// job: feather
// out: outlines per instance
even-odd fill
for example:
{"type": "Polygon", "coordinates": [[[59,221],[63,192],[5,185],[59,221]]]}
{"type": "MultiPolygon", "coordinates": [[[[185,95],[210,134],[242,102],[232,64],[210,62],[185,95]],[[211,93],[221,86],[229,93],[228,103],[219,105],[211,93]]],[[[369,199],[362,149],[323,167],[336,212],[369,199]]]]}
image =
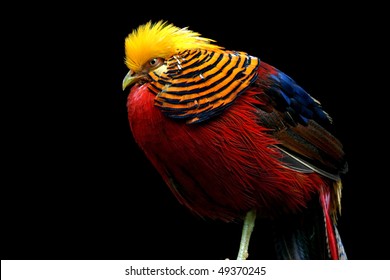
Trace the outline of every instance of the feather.
{"type": "Polygon", "coordinates": [[[187,28],[179,28],[164,21],[159,21],[154,24],[150,21],[134,30],[125,40],[125,63],[127,67],[133,71],[137,72],[141,71],[141,69],[150,59],[160,57],[164,58],[171,57],[179,51],[182,50],[195,49],[197,48],[215,50],[222,49],[220,46],[213,44],[214,40],[202,37],[201,37],[199,33],[192,31],[187,28]]]}
{"type": "Polygon", "coordinates": [[[273,227],[275,248],[277,259],[303,260],[330,259],[325,232],[325,227],[322,210],[319,206],[318,201],[313,201],[309,202],[307,207],[303,212],[298,215],[284,217],[273,222],[273,227]]]}

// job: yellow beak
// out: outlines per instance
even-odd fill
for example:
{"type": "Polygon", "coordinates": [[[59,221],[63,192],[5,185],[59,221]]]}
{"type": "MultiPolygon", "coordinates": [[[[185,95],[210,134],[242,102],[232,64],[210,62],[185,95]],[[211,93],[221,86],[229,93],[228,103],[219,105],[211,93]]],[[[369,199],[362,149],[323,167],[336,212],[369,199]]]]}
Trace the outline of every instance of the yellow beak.
{"type": "Polygon", "coordinates": [[[141,75],[138,75],[133,72],[134,71],[129,71],[124,78],[122,82],[122,90],[124,90],[131,85],[137,82],[141,77],[141,75]]]}

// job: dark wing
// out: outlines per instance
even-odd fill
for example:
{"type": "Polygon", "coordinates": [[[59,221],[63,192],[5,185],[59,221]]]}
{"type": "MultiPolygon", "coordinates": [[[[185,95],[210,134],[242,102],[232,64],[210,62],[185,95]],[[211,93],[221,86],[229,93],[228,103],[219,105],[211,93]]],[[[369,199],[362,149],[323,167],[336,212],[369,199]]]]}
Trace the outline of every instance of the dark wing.
{"type": "Polygon", "coordinates": [[[339,140],[332,135],[328,130],[331,126],[332,120],[328,114],[323,110],[320,103],[310,95],[292,79],[284,73],[261,61],[259,68],[259,77],[253,86],[261,88],[261,94],[257,95],[261,103],[258,112],[258,116],[260,124],[269,129],[269,133],[273,135],[281,143],[278,147],[285,156],[283,160],[288,165],[293,168],[302,172],[310,172],[315,171],[327,177],[337,180],[340,173],[344,173],[348,170],[342,145],[339,140]]]}

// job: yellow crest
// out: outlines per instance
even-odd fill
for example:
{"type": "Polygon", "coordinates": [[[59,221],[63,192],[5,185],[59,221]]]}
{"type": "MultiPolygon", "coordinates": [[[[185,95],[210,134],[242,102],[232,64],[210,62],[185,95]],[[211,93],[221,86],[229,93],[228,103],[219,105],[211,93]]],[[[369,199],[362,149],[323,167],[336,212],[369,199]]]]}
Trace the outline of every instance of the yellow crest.
{"type": "Polygon", "coordinates": [[[189,30],[187,27],[183,28],[179,28],[164,21],[159,21],[156,23],[149,22],[140,26],[131,33],[128,36],[125,40],[125,63],[128,68],[135,72],[139,72],[147,62],[154,58],[162,58],[167,59],[180,51],[194,49],[201,49],[214,50],[223,49],[223,47],[213,44],[214,40],[202,37],[201,37],[199,33],[189,30]]]}

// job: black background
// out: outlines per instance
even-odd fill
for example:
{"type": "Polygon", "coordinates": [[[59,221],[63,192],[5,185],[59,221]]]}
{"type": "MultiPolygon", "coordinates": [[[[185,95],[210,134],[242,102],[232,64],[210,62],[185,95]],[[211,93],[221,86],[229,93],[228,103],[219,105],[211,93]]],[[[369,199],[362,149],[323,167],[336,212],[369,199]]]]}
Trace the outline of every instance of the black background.
{"type": "MultiPolygon", "coordinates": [[[[371,13],[363,7],[340,8],[335,6],[267,7],[259,3],[256,7],[242,3],[219,5],[212,9],[205,3],[181,3],[102,5],[95,4],[86,8],[66,5],[59,1],[58,6],[32,7],[22,6],[29,16],[19,20],[10,20],[7,35],[11,36],[2,44],[14,52],[4,52],[7,67],[2,107],[4,113],[4,156],[2,192],[2,259],[220,259],[236,257],[241,230],[240,224],[227,224],[202,220],[194,216],[178,203],[134,142],[127,123],[126,102],[127,94],[121,90],[121,82],[127,71],[124,62],[124,39],[133,29],[149,20],[167,20],[180,27],[187,26],[227,48],[245,51],[278,68],[289,75],[321,102],[326,111],[333,117],[336,134],[344,144],[350,171],[344,176],[343,211],[338,225],[349,259],[388,259],[389,242],[388,219],[387,145],[386,128],[385,88],[380,89],[382,80],[378,78],[379,46],[374,33],[381,25],[372,20],[368,26],[367,15],[371,13]]],[[[272,244],[266,223],[257,223],[251,246],[251,258],[273,259],[272,244]]]]}

